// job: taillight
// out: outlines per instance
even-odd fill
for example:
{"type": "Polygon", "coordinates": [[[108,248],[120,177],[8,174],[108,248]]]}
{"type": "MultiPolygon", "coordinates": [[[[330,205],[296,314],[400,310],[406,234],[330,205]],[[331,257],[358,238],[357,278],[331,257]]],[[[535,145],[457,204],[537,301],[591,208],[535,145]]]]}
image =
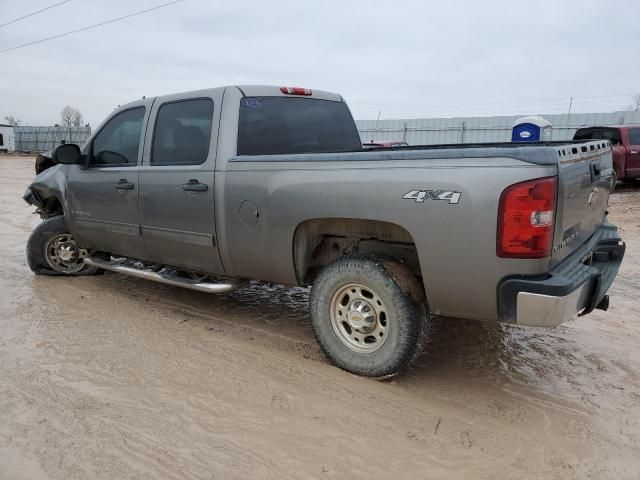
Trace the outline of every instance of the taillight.
{"type": "Polygon", "coordinates": [[[496,249],[498,257],[509,258],[543,258],[551,255],[553,234],[553,222],[556,205],[557,185],[555,177],[547,177],[511,185],[502,192],[499,203],[497,241],[496,249]]]}
{"type": "Polygon", "coordinates": [[[284,87],[280,87],[280,91],[285,94],[294,95],[310,96],[312,95],[312,91],[310,89],[306,89],[301,87],[286,87],[282,86],[284,87]]]}

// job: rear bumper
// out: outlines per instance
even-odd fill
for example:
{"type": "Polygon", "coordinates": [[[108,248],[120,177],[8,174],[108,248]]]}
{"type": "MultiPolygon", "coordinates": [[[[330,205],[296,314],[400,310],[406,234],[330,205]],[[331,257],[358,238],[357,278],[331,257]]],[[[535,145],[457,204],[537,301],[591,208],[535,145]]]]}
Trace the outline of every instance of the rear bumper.
{"type": "Polygon", "coordinates": [[[625,243],[619,238],[616,225],[603,224],[582,246],[543,276],[513,276],[503,279],[498,287],[498,296],[501,320],[505,322],[531,326],[554,327],[567,320],[576,313],[584,315],[596,308],[606,309],[609,303],[606,293],[616,276],[625,252],[625,243]]]}

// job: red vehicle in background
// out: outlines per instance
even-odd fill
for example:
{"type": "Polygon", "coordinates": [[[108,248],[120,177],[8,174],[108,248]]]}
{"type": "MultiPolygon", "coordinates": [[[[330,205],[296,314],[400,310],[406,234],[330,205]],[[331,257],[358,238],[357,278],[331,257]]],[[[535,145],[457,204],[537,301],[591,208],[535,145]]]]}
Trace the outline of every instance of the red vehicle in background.
{"type": "Polygon", "coordinates": [[[382,148],[397,147],[408,146],[409,144],[404,141],[398,141],[378,140],[380,141],[371,140],[370,142],[366,142],[362,144],[364,148],[382,148]]]}
{"type": "Polygon", "coordinates": [[[618,179],[630,181],[640,177],[640,125],[625,125],[623,126],[596,126],[578,129],[574,135],[574,140],[606,139],[610,141],[612,145],[613,164],[618,179]]]}

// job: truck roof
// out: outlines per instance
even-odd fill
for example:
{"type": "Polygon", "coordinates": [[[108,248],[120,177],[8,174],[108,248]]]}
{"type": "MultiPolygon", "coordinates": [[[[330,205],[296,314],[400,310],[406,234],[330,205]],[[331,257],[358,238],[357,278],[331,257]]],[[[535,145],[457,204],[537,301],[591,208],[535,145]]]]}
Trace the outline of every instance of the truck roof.
{"type": "MultiPolygon", "coordinates": [[[[304,88],[304,90],[310,91],[311,95],[302,95],[286,94],[281,91],[282,86],[268,85],[227,85],[229,86],[215,87],[202,89],[183,92],[172,92],[168,94],[148,98],[154,98],[162,100],[166,96],[180,94],[199,96],[204,95],[214,90],[223,90],[229,88],[236,88],[241,91],[244,96],[252,97],[257,96],[276,96],[291,97],[308,98],[343,102],[343,98],[339,94],[322,90],[304,88]]],[[[119,106],[118,109],[123,109],[138,103],[137,99],[135,100],[119,106]]]]}

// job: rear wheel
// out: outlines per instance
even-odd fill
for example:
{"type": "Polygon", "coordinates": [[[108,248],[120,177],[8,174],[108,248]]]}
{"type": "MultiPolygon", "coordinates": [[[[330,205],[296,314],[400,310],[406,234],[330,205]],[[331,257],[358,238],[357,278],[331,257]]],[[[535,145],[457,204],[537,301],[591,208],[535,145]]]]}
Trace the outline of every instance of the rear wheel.
{"type": "Polygon", "coordinates": [[[427,313],[420,284],[405,265],[376,256],[348,256],[339,259],[322,270],[313,283],[310,299],[313,330],[319,343],[326,355],[339,367],[356,374],[375,377],[389,377],[395,375],[412,363],[423,350],[427,333],[427,313]]]}
{"type": "Polygon", "coordinates": [[[99,269],[85,265],[82,261],[89,252],[77,245],[65,222],[64,216],[57,216],[46,219],[34,229],[27,243],[27,260],[32,271],[38,274],[51,275],[89,275],[101,272],[99,269]]]}

